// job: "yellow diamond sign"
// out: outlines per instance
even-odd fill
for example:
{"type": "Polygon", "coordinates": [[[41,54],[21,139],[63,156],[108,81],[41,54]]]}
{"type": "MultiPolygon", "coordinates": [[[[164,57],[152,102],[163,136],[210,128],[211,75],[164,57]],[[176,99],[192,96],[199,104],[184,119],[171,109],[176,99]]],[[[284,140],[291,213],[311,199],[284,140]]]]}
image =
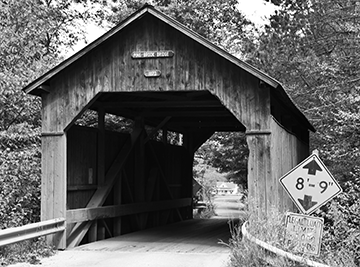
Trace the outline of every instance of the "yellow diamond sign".
{"type": "Polygon", "coordinates": [[[341,192],[343,191],[340,186],[329,171],[324,164],[316,154],[313,154],[306,159],[286,174],[281,177],[279,181],[300,211],[304,214],[310,214],[318,208],[326,203],[341,192]]]}

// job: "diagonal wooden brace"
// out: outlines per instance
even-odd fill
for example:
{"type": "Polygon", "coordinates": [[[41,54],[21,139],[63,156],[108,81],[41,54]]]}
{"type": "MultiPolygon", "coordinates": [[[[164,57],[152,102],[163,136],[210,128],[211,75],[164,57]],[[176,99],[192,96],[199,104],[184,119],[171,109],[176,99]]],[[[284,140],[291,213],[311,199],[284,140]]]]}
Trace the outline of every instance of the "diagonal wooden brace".
{"type": "MultiPolygon", "coordinates": [[[[131,145],[129,141],[124,145],[106,174],[105,179],[105,184],[101,186],[97,189],[92,197],[86,207],[89,208],[99,207],[102,206],[110,192],[115,182],[117,175],[121,170],[134,147],[134,145],[141,135],[143,129],[139,128],[135,128],[131,135],[131,145]]],[[[72,248],[78,246],[84,237],[91,226],[92,222],[87,222],[77,223],[72,230],[68,238],[67,243],[67,248],[72,248]]]]}

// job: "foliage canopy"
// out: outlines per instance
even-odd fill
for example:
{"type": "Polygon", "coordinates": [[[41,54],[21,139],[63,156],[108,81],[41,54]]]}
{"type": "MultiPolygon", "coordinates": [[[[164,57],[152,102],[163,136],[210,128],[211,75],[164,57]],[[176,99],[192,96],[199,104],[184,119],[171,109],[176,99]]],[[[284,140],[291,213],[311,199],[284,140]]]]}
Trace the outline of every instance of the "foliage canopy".
{"type": "MultiPolygon", "coordinates": [[[[341,245],[351,246],[358,252],[360,219],[358,214],[360,189],[360,56],[360,6],[358,0],[299,0],[270,0],[279,7],[271,17],[268,25],[261,32],[239,11],[236,0],[188,0],[153,0],[154,6],[225,49],[262,70],[281,82],[295,101],[317,129],[316,133],[311,135],[311,147],[319,150],[322,159],[342,185],[344,193],[322,209],[322,215],[326,220],[329,243],[336,249],[341,245]]],[[[145,1],[105,0],[0,0],[0,196],[0,229],[39,220],[40,152],[40,99],[27,96],[20,89],[26,84],[42,74],[61,60],[61,53],[64,48],[68,48],[84,37],[84,25],[90,21],[100,25],[114,25],[144,5],[145,1]]],[[[244,184],[246,180],[247,152],[245,139],[241,133],[216,133],[198,152],[198,156],[221,171],[230,173],[230,178],[244,184]]],[[[359,265],[359,253],[355,257],[359,265]]]]}

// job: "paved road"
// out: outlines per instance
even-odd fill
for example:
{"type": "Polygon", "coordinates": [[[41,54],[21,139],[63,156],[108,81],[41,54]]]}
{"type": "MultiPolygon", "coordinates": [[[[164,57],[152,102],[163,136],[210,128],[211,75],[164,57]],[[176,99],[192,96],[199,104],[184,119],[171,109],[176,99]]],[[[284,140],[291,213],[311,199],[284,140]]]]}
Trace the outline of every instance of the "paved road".
{"type": "MultiPolygon", "coordinates": [[[[217,208],[217,216],[211,219],[197,219],[185,221],[163,227],[150,229],[84,245],[71,250],[59,252],[53,257],[42,259],[41,266],[46,267],[90,267],[94,266],[115,267],[197,267],[226,267],[229,256],[229,250],[227,246],[219,243],[220,239],[227,243],[230,237],[228,216],[232,221],[236,223],[238,217],[242,215],[241,206],[238,202],[238,197],[223,197],[221,196],[216,198],[215,204],[217,208]]],[[[30,264],[17,264],[16,267],[30,267],[30,264]]]]}
{"type": "Polygon", "coordinates": [[[219,195],[215,196],[214,204],[215,204],[216,217],[221,217],[233,219],[234,218],[242,218],[246,215],[244,209],[245,209],[245,205],[240,201],[240,196],[236,195],[219,195]]]}

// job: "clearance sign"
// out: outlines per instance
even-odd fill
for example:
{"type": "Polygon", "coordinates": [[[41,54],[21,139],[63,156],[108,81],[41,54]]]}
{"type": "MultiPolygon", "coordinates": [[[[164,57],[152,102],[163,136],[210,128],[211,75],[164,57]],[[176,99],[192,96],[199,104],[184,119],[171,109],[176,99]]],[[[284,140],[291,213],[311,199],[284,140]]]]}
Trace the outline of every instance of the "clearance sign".
{"type": "Polygon", "coordinates": [[[315,153],[310,156],[282,177],[279,179],[280,183],[286,191],[300,211],[304,214],[308,215],[329,201],[343,191],[340,186],[320,159],[315,153]]]}
{"type": "Polygon", "coordinates": [[[288,213],[286,217],[286,223],[285,246],[293,251],[315,255],[319,255],[321,243],[324,222],[323,218],[314,217],[309,215],[343,191],[337,182],[315,152],[306,159],[278,180],[298,208],[302,214],[288,213]]]}

